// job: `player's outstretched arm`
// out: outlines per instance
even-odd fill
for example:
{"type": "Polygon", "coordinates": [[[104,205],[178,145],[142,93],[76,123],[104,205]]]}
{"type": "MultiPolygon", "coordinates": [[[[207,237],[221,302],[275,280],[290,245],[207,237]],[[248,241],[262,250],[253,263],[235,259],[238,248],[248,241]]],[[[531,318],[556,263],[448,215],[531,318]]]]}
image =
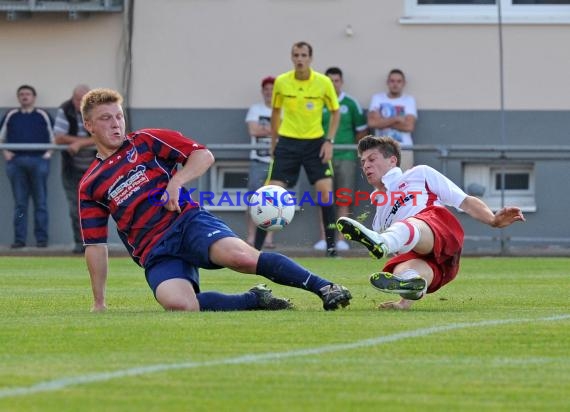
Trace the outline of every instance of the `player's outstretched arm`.
{"type": "Polygon", "coordinates": [[[494,214],[485,203],[479,199],[473,196],[467,196],[460,205],[459,207],[473,218],[492,227],[500,228],[508,226],[513,223],[519,221],[526,221],[522,212],[519,207],[506,207],[501,209],[494,214]]]}
{"type": "Polygon", "coordinates": [[[98,312],[106,310],[105,296],[105,292],[108,269],[108,249],[106,245],[86,245],[85,256],[87,265],[90,276],[91,284],[94,300],[91,312],[98,312]]]}

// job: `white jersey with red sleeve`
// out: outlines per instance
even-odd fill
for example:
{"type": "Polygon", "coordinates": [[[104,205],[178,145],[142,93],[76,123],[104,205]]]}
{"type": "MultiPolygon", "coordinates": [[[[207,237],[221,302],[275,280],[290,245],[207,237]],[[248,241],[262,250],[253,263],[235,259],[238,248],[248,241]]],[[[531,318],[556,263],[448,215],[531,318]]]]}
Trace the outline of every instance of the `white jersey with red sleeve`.
{"type": "Polygon", "coordinates": [[[383,176],[382,181],[387,192],[377,191],[371,194],[371,201],[377,208],[373,223],[373,229],[378,232],[383,231],[396,222],[415,215],[429,206],[452,206],[458,209],[460,205],[468,195],[449,179],[435,169],[425,165],[420,165],[407,170],[404,174],[397,166],[383,176]]]}

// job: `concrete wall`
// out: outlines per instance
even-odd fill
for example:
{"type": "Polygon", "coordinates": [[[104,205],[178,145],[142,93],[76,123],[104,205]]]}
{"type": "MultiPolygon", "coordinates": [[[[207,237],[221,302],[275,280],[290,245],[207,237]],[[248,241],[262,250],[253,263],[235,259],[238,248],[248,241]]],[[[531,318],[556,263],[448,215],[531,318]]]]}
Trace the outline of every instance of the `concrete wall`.
{"type": "MultiPolygon", "coordinates": [[[[383,2],[376,0],[229,0],[219,1],[197,0],[135,0],[133,14],[132,57],[126,55],[128,11],[122,14],[94,14],[86,20],[68,21],[65,14],[36,14],[31,19],[9,22],[0,20],[0,36],[2,43],[3,80],[0,84],[0,108],[13,105],[17,85],[30,82],[36,86],[40,94],[39,106],[55,107],[65,98],[75,83],[86,82],[92,85],[126,88],[122,81],[126,62],[132,61],[131,105],[137,108],[243,108],[259,98],[259,80],[267,74],[275,74],[291,69],[290,48],[294,41],[307,40],[314,46],[314,67],[320,71],[331,65],[339,65],[346,71],[346,88],[366,107],[373,92],[383,89],[385,77],[389,69],[400,66],[408,75],[408,92],[416,96],[420,108],[432,110],[497,110],[500,106],[499,33],[496,25],[403,25],[398,22],[403,13],[403,2],[383,2]],[[354,34],[348,37],[344,30],[350,24],[354,34]]],[[[509,110],[569,110],[570,60],[565,50],[570,41],[570,31],[563,25],[519,25],[503,25],[503,43],[505,107],[509,110]]]]}

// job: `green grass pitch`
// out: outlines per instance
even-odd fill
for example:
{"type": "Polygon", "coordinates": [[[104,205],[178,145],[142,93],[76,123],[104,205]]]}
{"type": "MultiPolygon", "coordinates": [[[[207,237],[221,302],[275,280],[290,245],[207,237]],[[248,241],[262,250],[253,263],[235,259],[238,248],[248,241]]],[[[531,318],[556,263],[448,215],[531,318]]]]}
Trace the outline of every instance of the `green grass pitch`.
{"type": "Polygon", "coordinates": [[[258,283],[268,283],[277,295],[290,297],[297,309],[283,312],[165,313],[154,300],[141,270],[127,258],[112,258],[107,290],[107,313],[90,314],[91,290],[83,258],[0,258],[0,411],[415,411],[570,411],[570,258],[463,258],[461,271],[454,282],[417,303],[409,312],[377,311],[375,305],[392,297],[373,290],[368,284],[368,274],[379,269],[380,263],[367,258],[322,259],[297,259],[301,264],[348,287],[353,292],[353,302],[346,310],[323,312],[319,298],[307,292],[273,284],[260,277],[237,274],[227,270],[201,272],[203,290],[214,289],[231,293],[244,291],[258,283]]]}

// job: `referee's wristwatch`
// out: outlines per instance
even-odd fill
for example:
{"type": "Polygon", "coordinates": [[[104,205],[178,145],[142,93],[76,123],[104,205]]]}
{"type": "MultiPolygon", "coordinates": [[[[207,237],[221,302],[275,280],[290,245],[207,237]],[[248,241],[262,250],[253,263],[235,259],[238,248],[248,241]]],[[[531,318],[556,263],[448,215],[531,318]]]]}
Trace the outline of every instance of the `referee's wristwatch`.
{"type": "Polygon", "coordinates": [[[334,145],[335,142],[334,139],[325,139],[325,141],[330,143],[334,145]]]}

